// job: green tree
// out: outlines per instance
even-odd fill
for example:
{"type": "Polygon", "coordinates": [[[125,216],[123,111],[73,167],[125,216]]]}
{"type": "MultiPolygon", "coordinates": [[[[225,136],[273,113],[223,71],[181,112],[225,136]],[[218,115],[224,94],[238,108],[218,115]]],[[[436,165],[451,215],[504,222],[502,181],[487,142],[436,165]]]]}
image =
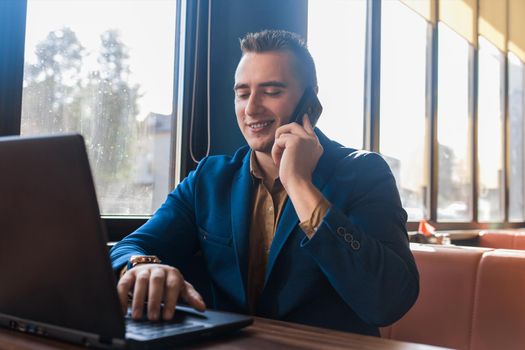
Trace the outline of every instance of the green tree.
{"type": "Polygon", "coordinates": [[[96,116],[96,122],[93,128],[91,136],[92,160],[97,168],[97,172],[100,178],[111,183],[117,182],[130,176],[131,162],[133,158],[133,145],[136,139],[136,128],[137,124],[136,117],[138,113],[137,101],[139,97],[139,86],[130,84],[128,80],[130,74],[128,49],[121,40],[117,30],[108,30],[101,35],[101,50],[98,58],[99,70],[90,73],[87,93],[90,97],[91,113],[96,116]]]}
{"type": "Polygon", "coordinates": [[[49,33],[45,39],[36,46],[36,63],[25,66],[24,97],[22,117],[22,131],[32,134],[70,132],[79,132],[84,136],[91,164],[94,171],[98,193],[102,196],[102,201],[107,207],[102,210],[112,211],[126,196],[126,188],[133,179],[131,169],[137,135],[138,123],[136,119],[138,111],[139,86],[129,83],[130,70],[128,49],[121,39],[117,30],[108,30],[101,35],[101,43],[98,55],[98,67],[89,72],[82,64],[88,54],[73,31],[66,27],[49,33]]]}
{"type": "Polygon", "coordinates": [[[50,32],[45,39],[36,46],[36,63],[26,65],[25,72],[24,102],[22,119],[24,131],[32,133],[50,133],[76,131],[80,129],[80,104],[78,99],[79,93],[82,88],[80,75],[85,49],[80,43],[75,33],[69,28],[64,28],[50,32]]]}

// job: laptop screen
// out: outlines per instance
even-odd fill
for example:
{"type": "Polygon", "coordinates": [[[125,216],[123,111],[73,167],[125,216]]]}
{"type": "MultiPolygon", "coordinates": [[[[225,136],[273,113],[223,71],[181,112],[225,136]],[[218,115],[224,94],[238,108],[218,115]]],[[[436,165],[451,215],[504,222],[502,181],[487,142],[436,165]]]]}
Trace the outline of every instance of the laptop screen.
{"type": "Polygon", "coordinates": [[[124,321],[120,311],[113,273],[110,267],[105,238],[83,139],[78,135],[25,138],[0,138],[0,163],[2,167],[0,178],[0,275],[3,279],[0,295],[0,313],[5,318],[10,316],[97,334],[109,338],[123,338],[125,331],[124,321]]]}

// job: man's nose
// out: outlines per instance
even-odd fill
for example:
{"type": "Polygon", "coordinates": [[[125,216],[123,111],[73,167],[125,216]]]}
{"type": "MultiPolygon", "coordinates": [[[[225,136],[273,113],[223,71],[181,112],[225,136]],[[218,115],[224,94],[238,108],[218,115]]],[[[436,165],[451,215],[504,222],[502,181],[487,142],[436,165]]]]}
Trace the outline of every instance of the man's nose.
{"type": "Polygon", "coordinates": [[[256,115],[260,113],[264,108],[261,101],[260,96],[257,94],[251,94],[247,102],[245,109],[245,114],[248,115],[256,115]]]}

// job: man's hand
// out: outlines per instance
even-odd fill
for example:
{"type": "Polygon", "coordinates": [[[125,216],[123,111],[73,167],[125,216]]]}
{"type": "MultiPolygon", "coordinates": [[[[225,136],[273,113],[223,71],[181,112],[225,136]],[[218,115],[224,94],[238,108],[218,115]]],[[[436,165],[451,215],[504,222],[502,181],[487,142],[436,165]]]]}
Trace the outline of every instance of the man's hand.
{"type": "Polygon", "coordinates": [[[204,311],[206,307],[204,302],[199,293],[195,290],[191,284],[185,281],[181,273],[175,268],[167,265],[159,264],[140,264],[126,272],[120,279],[118,283],[117,288],[123,312],[126,313],[128,306],[128,294],[132,291],[132,319],[141,319],[143,315],[144,302],[148,300],[147,315],[148,320],[156,321],[160,319],[161,303],[163,300],[164,304],[162,316],[163,321],[172,319],[175,311],[175,306],[180,296],[184,301],[197,310],[204,311]]]}
{"type": "Polygon", "coordinates": [[[291,123],[281,126],[276,130],[275,141],[272,150],[272,157],[277,167],[279,167],[279,177],[281,182],[286,189],[295,182],[311,182],[311,176],[324,150],[320,143],[306,114],[303,117],[303,127],[297,123],[291,123]]]}
{"type": "Polygon", "coordinates": [[[279,168],[279,177],[294,206],[296,212],[301,222],[309,220],[314,210],[323,198],[322,194],[318,190],[312,183],[312,174],[318,162],[324,151],[306,114],[303,117],[303,123],[304,127],[296,123],[292,123],[281,126],[276,131],[275,141],[272,150],[272,157],[274,162],[279,168]]]}

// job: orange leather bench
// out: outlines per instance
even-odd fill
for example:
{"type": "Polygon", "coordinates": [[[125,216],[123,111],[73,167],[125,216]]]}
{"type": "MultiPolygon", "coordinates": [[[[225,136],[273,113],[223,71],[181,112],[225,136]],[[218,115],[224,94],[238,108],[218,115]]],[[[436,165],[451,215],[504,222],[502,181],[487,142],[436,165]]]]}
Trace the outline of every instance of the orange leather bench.
{"type": "Polygon", "coordinates": [[[400,320],[389,327],[381,329],[382,337],[459,349],[485,350],[492,349],[525,349],[525,304],[523,296],[525,292],[525,251],[492,249],[472,247],[419,245],[411,245],[420,274],[420,294],[413,308],[400,320]]]}
{"type": "Polygon", "coordinates": [[[521,231],[511,230],[484,230],[479,233],[478,245],[481,247],[499,248],[508,249],[516,249],[525,250],[525,232],[521,231]]]}

